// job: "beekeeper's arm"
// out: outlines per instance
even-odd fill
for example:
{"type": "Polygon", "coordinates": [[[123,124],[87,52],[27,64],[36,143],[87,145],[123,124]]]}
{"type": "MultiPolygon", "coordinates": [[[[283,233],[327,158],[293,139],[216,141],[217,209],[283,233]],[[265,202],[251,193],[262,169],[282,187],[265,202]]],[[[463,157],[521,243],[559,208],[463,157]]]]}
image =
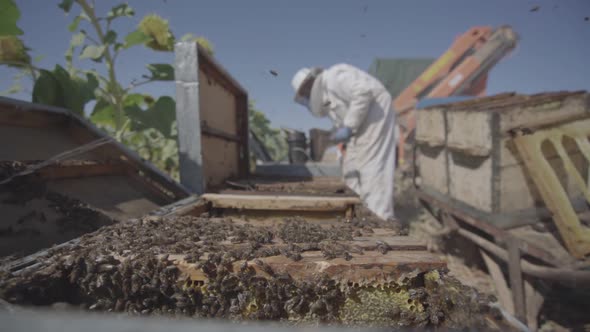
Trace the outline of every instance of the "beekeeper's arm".
{"type": "Polygon", "coordinates": [[[344,96],[351,101],[349,101],[349,106],[343,121],[343,126],[351,129],[353,134],[356,134],[361,125],[363,124],[367,116],[373,98],[369,82],[367,82],[354,71],[343,70],[336,75],[333,88],[338,95],[344,96]]]}

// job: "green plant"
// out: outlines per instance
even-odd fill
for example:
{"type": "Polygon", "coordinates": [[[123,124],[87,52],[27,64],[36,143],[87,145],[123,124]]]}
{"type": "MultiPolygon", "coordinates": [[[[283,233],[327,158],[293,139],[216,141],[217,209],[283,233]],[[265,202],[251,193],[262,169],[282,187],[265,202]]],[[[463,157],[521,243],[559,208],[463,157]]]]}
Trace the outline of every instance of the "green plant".
{"type": "Polygon", "coordinates": [[[272,127],[270,120],[266,117],[264,113],[256,109],[254,102],[250,102],[249,107],[249,124],[250,128],[262,142],[264,144],[272,159],[276,161],[281,161],[286,159],[288,151],[287,150],[287,143],[281,131],[272,127]]]}
{"type": "MultiPolygon", "coordinates": [[[[88,116],[92,122],[123,143],[138,152],[140,156],[178,179],[178,155],[175,110],[175,101],[169,96],[155,97],[135,91],[142,85],[157,81],[174,81],[174,67],[166,63],[155,63],[146,65],[147,73],[124,87],[117,76],[117,60],[121,54],[130,48],[142,45],[151,50],[161,52],[171,52],[176,39],[169,27],[168,21],[155,14],[148,14],[140,20],[135,30],[124,35],[112,29],[112,23],[119,19],[132,19],[135,15],[134,9],[125,3],[114,6],[106,15],[99,15],[89,0],[61,0],[58,6],[67,14],[77,11],[67,29],[72,33],[69,47],[65,54],[65,65],[56,64],[52,70],[36,67],[28,49],[18,37],[24,33],[16,26],[21,13],[13,0],[0,0],[0,63],[19,69],[14,85],[8,92],[18,92],[22,87],[19,80],[27,76],[33,80],[32,101],[66,108],[82,116],[88,116]],[[105,76],[98,71],[74,67],[75,52],[80,59],[104,65],[105,76]],[[91,100],[95,102],[93,109],[88,112],[88,104],[91,100]]],[[[269,121],[263,113],[255,109],[251,102],[249,109],[250,126],[261,139],[275,161],[286,158],[286,144],[279,130],[271,128],[269,121]]],[[[213,55],[213,46],[207,39],[186,33],[180,40],[197,42],[213,55]]]]}
{"type": "MultiPolygon", "coordinates": [[[[175,123],[175,102],[170,96],[161,96],[157,99],[152,96],[134,92],[137,87],[156,81],[174,81],[174,71],[172,65],[164,63],[147,64],[146,68],[150,74],[143,74],[141,80],[135,80],[125,87],[118,79],[116,62],[119,55],[129,48],[141,45],[155,51],[172,52],[175,39],[174,35],[170,29],[167,21],[155,14],[146,15],[138,24],[136,29],[119,38],[120,33],[112,29],[112,23],[117,19],[134,17],[135,12],[128,4],[123,3],[113,7],[106,15],[100,16],[88,0],[62,0],[58,5],[66,14],[79,10],[68,27],[72,35],[70,43],[65,55],[65,67],[58,64],[51,70],[34,67],[27,49],[18,37],[24,33],[16,26],[21,13],[13,0],[0,0],[0,63],[21,69],[17,79],[30,75],[34,82],[32,97],[33,102],[63,107],[84,116],[89,101],[95,101],[95,105],[89,115],[90,120],[107,132],[135,150],[143,157],[177,178],[178,162],[175,123]],[[79,50],[79,59],[86,59],[104,65],[106,76],[95,70],[77,68],[73,65],[74,53],[79,50]]],[[[204,38],[187,34],[181,40],[198,42],[213,54],[212,44],[204,38]]],[[[18,92],[21,88],[18,81],[8,92],[18,92]]]]}
{"type": "Polygon", "coordinates": [[[19,71],[14,77],[14,83],[8,90],[1,93],[2,95],[6,94],[17,93],[22,90],[22,86],[21,82],[24,77],[29,77],[36,79],[38,71],[33,65],[30,57],[28,53],[29,49],[27,48],[19,37],[25,33],[16,25],[20,17],[20,12],[15,3],[11,0],[0,0],[0,64],[19,69],[19,71]]]}

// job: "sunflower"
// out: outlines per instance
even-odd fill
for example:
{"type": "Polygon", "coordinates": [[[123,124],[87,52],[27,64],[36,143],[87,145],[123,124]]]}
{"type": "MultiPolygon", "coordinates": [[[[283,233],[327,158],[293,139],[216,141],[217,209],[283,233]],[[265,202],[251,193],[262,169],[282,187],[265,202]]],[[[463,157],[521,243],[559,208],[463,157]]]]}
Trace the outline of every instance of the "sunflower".
{"type": "Polygon", "coordinates": [[[27,53],[27,49],[24,45],[21,40],[14,36],[2,36],[0,39],[0,62],[21,63],[30,63],[31,60],[29,55],[27,53]]]}
{"type": "Polygon", "coordinates": [[[169,51],[173,50],[174,38],[170,30],[168,21],[155,14],[151,14],[144,17],[139,24],[139,30],[143,33],[152,38],[146,45],[146,46],[155,50],[162,51],[169,51]]]}

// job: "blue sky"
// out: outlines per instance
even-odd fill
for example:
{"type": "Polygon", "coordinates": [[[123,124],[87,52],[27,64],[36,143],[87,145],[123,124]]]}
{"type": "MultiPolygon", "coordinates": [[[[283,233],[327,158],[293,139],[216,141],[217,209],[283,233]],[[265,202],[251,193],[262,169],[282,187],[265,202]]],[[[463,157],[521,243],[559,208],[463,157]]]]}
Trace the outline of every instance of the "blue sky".
{"type": "MultiPolygon", "coordinates": [[[[493,69],[489,79],[488,94],[508,91],[531,93],[556,90],[590,90],[590,22],[583,19],[590,15],[590,0],[557,0],[535,1],[502,0],[490,1],[462,0],[353,0],[300,0],[296,1],[276,0],[210,0],[206,1],[174,0],[137,0],[128,2],[136,11],[136,18],[119,20],[114,28],[122,34],[132,31],[143,15],[155,12],[169,20],[173,31],[178,38],[188,32],[207,37],[214,45],[216,58],[247,90],[259,109],[266,113],[274,125],[306,130],[312,127],[330,127],[329,121],[315,119],[293,101],[293,93],[290,83],[292,75],[299,67],[313,65],[325,66],[345,62],[367,70],[374,57],[438,57],[449,47],[455,37],[476,25],[511,25],[521,37],[518,48],[493,69]],[[279,72],[277,77],[270,75],[269,69],[279,72]],[[537,12],[528,11],[534,6],[541,6],[537,12]]],[[[66,17],[57,6],[57,0],[15,0],[23,13],[19,25],[25,31],[24,40],[34,50],[33,54],[46,56],[38,65],[51,68],[57,63],[64,64],[64,53],[69,43],[70,34],[66,29],[73,15],[66,17]]],[[[138,47],[120,56],[117,69],[121,79],[127,82],[146,73],[145,63],[172,62],[173,54],[157,53],[138,47]]],[[[174,86],[171,82],[143,86],[141,91],[159,95],[174,95],[174,86]]],[[[0,68],[0,91],[11,86],[12,69],[0,68]]],[[[118,1],[98,0],[98,12],[106,13],[118,1]]],[[[100,66],[88,61],[78,63],[88,68],[100,66]]],[[[28,94],[19,94],[16,98],[31,99],[28,94]]]]}

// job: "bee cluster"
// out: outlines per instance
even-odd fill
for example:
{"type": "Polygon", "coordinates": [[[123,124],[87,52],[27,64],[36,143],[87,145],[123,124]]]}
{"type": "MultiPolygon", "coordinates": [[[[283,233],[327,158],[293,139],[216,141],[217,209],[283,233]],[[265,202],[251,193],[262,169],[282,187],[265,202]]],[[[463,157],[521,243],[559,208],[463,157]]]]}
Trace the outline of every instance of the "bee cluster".
{"type": "MultiPolygon", "coordinates": [[[[95,231],[101,227],[115,223],[116,221],[81,201],[67,196],[48,188],[45,183],[40,183],[31,178],[17,177],[12,181],[0,185],[0,203],[6,210],[15,212],[4,217],[3,224],[0,228],[0,238],[10,238],[13,243],[17,242],[16,238],[22,238],[25,245],[19,247],[19,251],[31,252],[40,248],[36,242],[37,238],[41,243],[49,241],[53,237],[59,237],[69,239],[85,233],[95,231]]],[[[6,163],[0,163],[0,182],[3,174],[10,174],[11,168],[7,172],[6,163]]],[[[5,250],[11,253],[10,245],[6,245],[5,250]]]]}
{"type": "Polygon", "coordinates": [[[284,241],[288,243],[317,243],[326,240],[353,240],[353,227],[349,225],[345,224],[340,225],[337,227],[333,225],[328,228],[322,227],[319,225],[306,222],[303,218],[286,218],[284,222],[278,228],[278,236],[284,241]]]}
{"type": "Polygon", "coordinates": [[[289,274],[273,270],[262,258],[269,256],[283,255],[295,260],[301,259],[304,252],[310,250],[321,250],[326,258],[342,257],[347,258],[358,249],[337,242],[351,239],[355,230],[353,226],[345,225],[341,229],[317,227],[300,219],[291,219],[274,228],[235,223],[229,219],[216,220],[186,216],[171,218],[148,217],[140,220],[132,220],[104,227],[93,233],[82,236],[73,247],[52,249],[48,257],[35,267],[16,273],[0,272],[0,298],[12,303],[26,305],[49,305],[59,302],[65,302],[90,310],[121,312],[142,315],[175,315],[242,320],[279,320],[297,323],[316,322],[358,325],[382,324],[388,326],[436,326],[461,327],[482,324],[479,314],[485,309],[475,291],[463,286],[444,274],[432,276],[418,275],[410,278],[402,284],[392,280],[387,285],[376,283],[341,283],[322,273],[296,280],[289,274]],[[171,255],[183,255],[185,261],[194,263],[205,276],[206,280],[197,280],[182,272],[171,255]]]}

